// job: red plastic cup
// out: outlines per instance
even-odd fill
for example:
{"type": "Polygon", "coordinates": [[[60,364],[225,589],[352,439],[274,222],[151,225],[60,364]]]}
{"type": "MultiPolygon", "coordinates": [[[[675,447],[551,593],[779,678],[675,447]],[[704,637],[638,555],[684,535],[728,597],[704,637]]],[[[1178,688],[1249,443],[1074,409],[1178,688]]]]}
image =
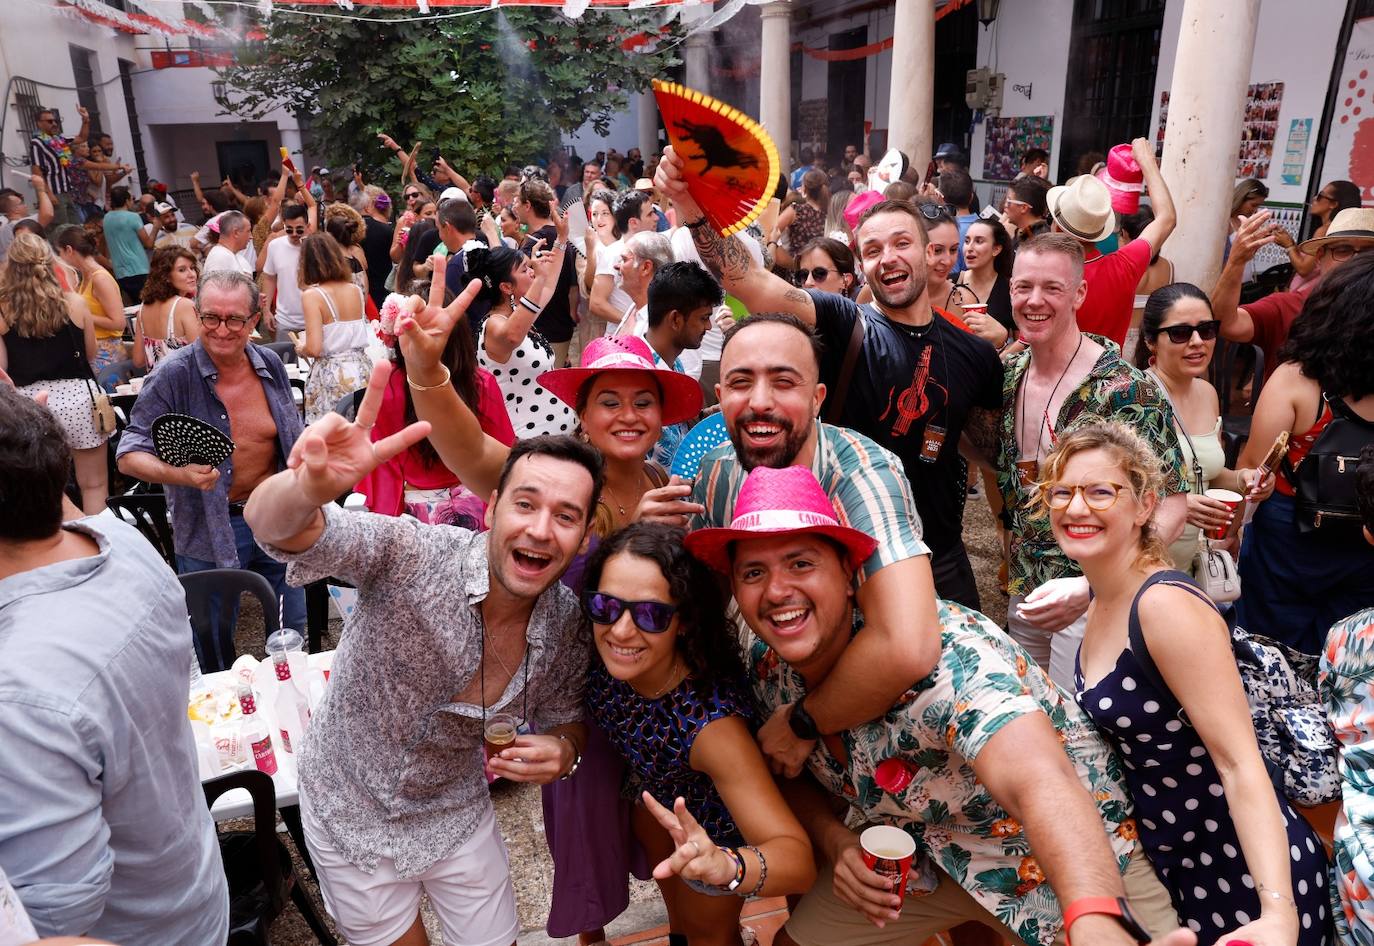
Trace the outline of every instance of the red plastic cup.
{"type": "Polygon", "coordinates": [[[915,840],[908,834],[899,828],[888,826],[876,826],[865,829],[859,837],[864,861],[869,869],[889,879],[892,893],[904,900],[907,879],[915,851],[915,840]]]}
{"type": "Polygon", "coordinates": [[[961,304],[962,316],[966,322],[968,317],[974,314],[987,314],[988,306],[986,303],[961,304]]]}
{"type": "Polygon", "coordinates": [[[1225,503],[1232,511],[1233,517],[1229,525],[1211,530],[1207,533],[1207,538],[1215,540],[1223,540],[1232,535],[1239,526],[1239,519],[1234,515],[1236,510],[1244,504],[1244,497],[1238,493],[1230,490],[1218,488],[1211,488],[1204,491],[1204,496],[1225,503]]]}

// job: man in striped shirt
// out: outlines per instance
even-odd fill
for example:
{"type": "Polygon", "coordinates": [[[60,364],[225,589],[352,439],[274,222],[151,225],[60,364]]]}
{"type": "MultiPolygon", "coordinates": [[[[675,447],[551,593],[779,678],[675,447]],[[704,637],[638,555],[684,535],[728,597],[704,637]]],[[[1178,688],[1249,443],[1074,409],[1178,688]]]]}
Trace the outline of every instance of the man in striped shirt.
{"type": "Polygon", "coordinates": [[[56,115],[51,109],[40,109],[36,119],[38,131],[30,141],[31,174],[43,176],[54,205],[54,226],[81,223],[75,203],[75,188],[69,170],[74,161],[73,144],[85,141],[89,132],[89,112],[80,105],[77,110],[82,120],[80,130],[74,139],[69,140],[61,135],[56,115]]]}
{"type": "Polygon", "coordinates": [[[817,421],[826,388],[820,383],[819,341],[813,331],[793,315],[771,314],[748,317],[728,333],[721,354],[720,405],[732,441],[706,454],[691,490],[691,500],[701,511],[691,516],[691,528],[728,526],[746,473],[756,467],[808,466],[829,495],[842,523],[878,538],[878,548],[857,575],[856,600],[867,620],[839,663],[823,683],[799,701],[779,707],[759,732],[759,741],[775,770],[792,777],[799,772],[820,734],[846,730],[886,711],[895,699],[933,670],[940,652],[940,631],[929,551],[922,539],[921,522],[904,468],[896,456],[861,433],[817,421]]]}

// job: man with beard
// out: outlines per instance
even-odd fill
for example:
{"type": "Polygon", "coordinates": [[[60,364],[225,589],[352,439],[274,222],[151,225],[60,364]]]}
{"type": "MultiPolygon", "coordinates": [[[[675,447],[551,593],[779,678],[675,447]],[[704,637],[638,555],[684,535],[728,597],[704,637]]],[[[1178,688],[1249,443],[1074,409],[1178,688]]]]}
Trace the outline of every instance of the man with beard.
{"type": "MultiPolygon", "coordinates": [[[[574,774],[585,742],[580,691],[588,660],[587,644],[579,637],[577,598],[558,581],[585,542],[605,473],[597,451],[571,437],[534,437],[512,447],[488,504],[486,534],[363,512],[344,512],[332,501],[386,460],[422,439],[430,428],[424,421],[373,443],[370,434],[392,369],[384,362],[375,368],[354,423],[332,413],[303,432],[285,470],[260,484],[243,515],[268,553],[289,563],[289,578],[299,584],[336,574],[357,586],[360,598],[336,652],[330,687],[305,736],[299,767],[302,818],[327,909],[352,943],[425,943],[419,909],[422,893],[427,893],[444,929],[444,942],[474,946],[514,943],[519,929],[505,848],[495,821],[482,764],[485,722],[495,713],[510,713],[531,723],[538,735],[521,735],[487,762],[488,771],[513,781],[543,783],[574,774]]],[[[477,284],[457,302],[466,307],[477,284]]]]}
{"type": "Polygon", "coordinates": [[[720,275],[726,289],[753,312],[787,312],[816,329],[823,343],[820,375],[840,405],[825,404],[825,420],[863,432],[900,457],[920,515],[924,540],[932,551],[931,568],[939,596],[977,609],[980,605],[975,579],[962,539],[967,466],[959,454],[960,438],[967,425],[989,430],[1001,412],[1002,367],[992,344],[935,316],[927,290],[926,231],[919,212],[907,201],[887,200],[874,205],[859,219],[854,238],[875,302],[861,306],[839,294],[799,289],[755,263],[734,238],[721,238],[700,220],[700,212],[681,186],[681,160],[670,148],[660,164],[659,176],[668,181],[680,222],[686,221],[704,263],[720,275]]]}
{"type": "Polygon", "coordinates": [[[736,499],[747,472],[757,467],[805,466],[815,474],[846,523],[876,536],[879,547],[859,571],[857,596],[869,621],[831,676],[803,699],[779,707],[759,732],[760,744],[776,770],[790,776],[799,772],[820,734],[839,732],[879,715],[909,686],[929,673],[938,655],[938,622],[927,548],[920,535],[920,519],[899,459],[863,434],[815,420],[827,391],[820,381],[819,340],[809,327],[792,315],[772,313],[748,317],[726,335],[717,390],[730,441],[705,455],[695,482],[657,491],[664,501],[642,501],[639,516],[667,515],[687,492],[705,511],[692,517],[690,527],[723,526],[733,521],[736,499]]]}

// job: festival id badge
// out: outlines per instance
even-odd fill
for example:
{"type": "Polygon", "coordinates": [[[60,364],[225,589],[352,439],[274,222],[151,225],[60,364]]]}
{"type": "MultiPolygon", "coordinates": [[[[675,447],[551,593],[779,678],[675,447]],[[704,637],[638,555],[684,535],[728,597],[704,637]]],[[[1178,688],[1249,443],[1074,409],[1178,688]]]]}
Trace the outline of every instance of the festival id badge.
{"type": "Polygon", "coordinates": [[[1039,478],[1038,460],[1031,459],[1017,461],[1015,465],[1019,487],[1028,494],[1033,491],[1039,478]]]}
{"type": "Polygon", "coordinates": [[[919,458],[921,462],[932,464],[936,462],[946,439],[947,432],[945,428],[928,423],[923,430],[921,447],[919,458]]]}

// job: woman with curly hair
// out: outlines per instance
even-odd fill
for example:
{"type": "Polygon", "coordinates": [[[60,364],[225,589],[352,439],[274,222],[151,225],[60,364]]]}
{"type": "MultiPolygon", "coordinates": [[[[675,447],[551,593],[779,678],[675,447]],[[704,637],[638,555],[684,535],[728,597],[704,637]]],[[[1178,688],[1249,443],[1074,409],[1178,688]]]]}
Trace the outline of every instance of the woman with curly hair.
{"type": "Polygon", "coordinates": [[[21,231],[11,245],[6,266],[0,270],[0,368],[8,372],[19,391],[31,397],[46,391],[48,408],[59,418],[73,455],[84,511],[91,516],[103,510],[108,488],[106,435],[96,429],[93,418],[94,388],[89,361],[96,353],[94,322],[82,296],[62,290],[53,274],[53,256],[46,239],[21,231]]]}
{"type": "Polygon", "coordinates": [[[137,348],[143,352],[147,369],[150,373],[172,351],[189,344],[199,337],[201,328],[194,304],[199,275],[197,258],[189,249],[174,244],[156,249],[151,258],[148,277],[141,292],[141,306],[135,327],[137,348]]]}
{"type": "Polygon", "coordinates": [[[1317,526],[1299,513],[1295,474],[1322,433],[1338,414],[1363,432],[1366,443],[1374,441],[1374,309],[1368,304],[1374,289],[1374,254],[1359,254],[1320,280],[1292,325],[1278,368],[1264,385],[1252,419],[1250,437],[1238,463],[1244,468],[1259,465],[1281,431],[1291,434],[1287,454],[1277,473],[1274,495],[1259,505],[1244,537],[1239,564],[1243,593],[1238,605],[1238,620],[1248,629],[1283,641],[1308,654],[1319,653],[1329,628],[1337,621],[1374,603],[1374,550],[1364,542],[1354,520],[1328,520],[1317,526]]]}
{"type": "Polygon", "coordinates": [[[588,676],[585,699],[590,719],[613,743],[643,790],[632,817],[634,833],[649,859],[668,912],[670,929],[694,944],[740,944],[738,924],[744,896],[803,893],[815,879],[814,861],[805,833],[785,803],[752,736],[754,712],[736,633],[710,569],[686,551],[684,530],[660,523],[638,522],[606,538],[588,562],[582,596],[585,629],[599,658],[588,676]]]}
{"type": "Polygon", "coordinates": [[[1094,594],[1074,671],[1076,701],[1120,755],[1143,846],[1182,920],[1205,946],[1218,942],[1323,946],[1331,943],[1326,853],[1314,832],[1271,782],[1257,742],[1228,627],[1210,599],[1187,574],[1175,569],[1151,521],[1163,493],[1162,465],[1150,446],[1130,427],[1114,421],[1085,427],[1061,438],[1046,462],[1038,493],[1061,549],[1080,566],[1094,594]]]}

